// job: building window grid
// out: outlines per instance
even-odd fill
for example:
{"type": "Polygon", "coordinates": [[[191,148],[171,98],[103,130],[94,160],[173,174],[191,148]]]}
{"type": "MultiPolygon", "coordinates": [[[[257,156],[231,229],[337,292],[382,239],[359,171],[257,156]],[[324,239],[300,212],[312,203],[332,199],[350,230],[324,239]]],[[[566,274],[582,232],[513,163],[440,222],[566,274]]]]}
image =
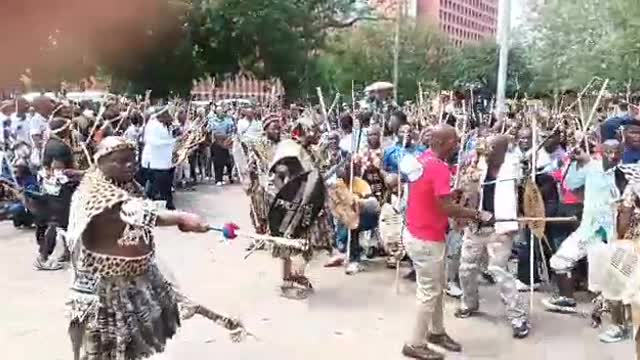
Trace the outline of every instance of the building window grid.
{"type": "Polygon", "coordinates": [[[452,37],[456,46],[461,46],[465,41],[472,40],[479,40],[490,34],[495,34],[495,28],[492,26],[486,26],[495,22],[495,17],[490,15],[497,13],[495,6],[491,6],[479,0],[439,0],[442,7],[440,11],[440,19],[445,24],[441,24],[441,29],[452,37]],[[469,6],[475,6],[476,8],[469,8],[469,6]],[[478,6],[481,11],[478,11],[478,6]]]}

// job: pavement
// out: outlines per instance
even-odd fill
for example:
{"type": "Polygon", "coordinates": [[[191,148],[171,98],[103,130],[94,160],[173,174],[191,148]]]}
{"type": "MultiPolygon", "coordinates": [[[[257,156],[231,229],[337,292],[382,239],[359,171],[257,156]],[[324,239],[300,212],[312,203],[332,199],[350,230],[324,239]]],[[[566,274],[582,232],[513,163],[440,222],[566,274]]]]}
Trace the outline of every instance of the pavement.
{"type": "MultiPolygon", "coordinates": [[[[238,239],[228,244],[221,241],[217,234],[184,234],[173,228],[158,229],[156,238],[159,261],[170,279],[174,279],[185,294],[216,311],[239,317],[256,337],[239,344],[231,342],[225,331],[208,320],[196,318],[185,321],[182,328],[167,347],[166,352],[152,358],[170,360],[230,359],[249,360],[316,360],[335,359],[400,360],[402,343],[409,336],[413,323],[415,296],[415,284],[402,280],[397,294],[394,288],[394,271],[385,268],[381,261],[369,262],[366,272],[347,277],[340,268],[326,269],[322,267],[327,255],[319,255],[311,264],[308,272],[317,292],[307,301],[292,301],[280,297],[278,292],[280,264],[266,252],[258,252],[243,261],[248,239],[238,239]]],[[[70,276],[68,272],[40,272],[33,270],[36,248],[33,231],[16,229],[7,221],[0,224],[0,315],[0,360],[28,359],[67,360],[72,358],[66,330],[64,303],[70,276]]],[[[615,344],[602,344],[597,340],[598,330],[589,327],[589,319],[544,312],[540,301],[545,294],[535,294],[531,321],[533,326],[530,336],[523,340],[513,340],[496,287],[482,286],[481,316],[462,320],[452,317],[458,300],[446,299],[445,322],[449,334],[464,346],[462,354],[447,354],[447,359],[502,360],[633,360],[632,341],[615,344]]],[[[195,192],[179,192],[176,196],[179,207],[201,214],[214,224],[234,221],[246,230],[251,230],[247,198],[238,186],[219,188],[202,184],[195,192]]],[[[583,302],[580,307],[586,311],[590,306],[583,302]]]]}

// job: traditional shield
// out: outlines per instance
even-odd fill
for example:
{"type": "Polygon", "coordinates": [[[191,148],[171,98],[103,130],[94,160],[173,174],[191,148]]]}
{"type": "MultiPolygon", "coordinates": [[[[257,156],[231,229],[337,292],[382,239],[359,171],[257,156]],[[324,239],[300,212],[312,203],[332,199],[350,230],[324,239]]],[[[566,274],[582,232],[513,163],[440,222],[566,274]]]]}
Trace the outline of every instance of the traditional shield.
{"type": "Polygon", "coordinates": [[[285,184],[276,195],[270,207],[268,219],[270,233],[274,236],[281,236],[291,238],[298,238],[303,236],[305,231],[317,220],[319,214],[323,208],[325,199],[325,189],[323,180],[318,171],[309,171],[296,176],[285,184]]]}
{"type": "Polygon", "coordinates": [[[72,182],[62,185],[59,195],[56,195],[26,191],[24,192],[25,204],[26,208],[33,213],[40,222],[50,223],[54,223],[62,227],[66,227],[68,222],[71,199],[74,192],[78,184],[77,182],[72,182]]]}

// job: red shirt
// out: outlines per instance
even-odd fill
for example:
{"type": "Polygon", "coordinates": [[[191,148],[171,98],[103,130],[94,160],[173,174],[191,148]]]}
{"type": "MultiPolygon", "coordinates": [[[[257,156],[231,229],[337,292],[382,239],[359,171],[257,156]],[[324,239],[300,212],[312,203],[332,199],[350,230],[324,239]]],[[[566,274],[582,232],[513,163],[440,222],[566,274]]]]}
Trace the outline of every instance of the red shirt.
{"type": "Polygon", "coordinates": [[[571,161],[568,156],[563,160],[563,166],[559,169],[555,171],[551,174],[557,182],[561,182],[561,197],[564,204],[570,205],[581,204],[582,202],[582,197],[569,189],[566,185],[566,181],[562,181],[567,169],[570,165],[571,161]]]}
{"type": "Polygon", "coordinates": [[[421,240],[443,242],[445,238],[448,225],[448,217],[438,205],[438,198],[451,194],[450,183],[451,179],[451,175],[449,167],[445,162],[437,158],[431,150],[428,150],[417,159],[423,166],[423,175],[417,180],[409,184],[409,190],[407,204],[407,228],[411,235],[421,240]]]}

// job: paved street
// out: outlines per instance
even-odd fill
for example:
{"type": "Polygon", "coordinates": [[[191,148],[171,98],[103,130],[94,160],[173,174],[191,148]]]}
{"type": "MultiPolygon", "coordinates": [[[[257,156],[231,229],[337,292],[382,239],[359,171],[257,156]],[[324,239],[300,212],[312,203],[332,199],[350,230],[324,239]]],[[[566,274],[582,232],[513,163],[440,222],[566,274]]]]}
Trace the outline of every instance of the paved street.
{"type": "MultiPolygon", "coordinates": [[[[176,229],[159,230],[156,239],[161,260],[171,271],[186,294],[215,310],[238,316],[257,337],[238,344],[231,343],[224,331],[207,320],[189,319],[159,359],[218,359],[275,360],[303,359],[308,360],[345,359],[392,360],[404,358],[399,353],[403,342],[409,333],[413,322],[414,284],[403,281],[398,296],[393,289],[394,272],[377,263],[369,264],[367,272],[351,277],[345,276],[341,269],[322,269],[324,255],[313,262],[309,272],[318,293],[306,302],[296,302],[279,297],[277,292],[279,264],[263,251],[243,261],[243,256],[247,241],[243,239],[225,246],[215,234],[196,235],[179,233],[176,229]]],[[[32,266],[36,250],[33,231],[15,230],[10,223],[0,223],[0,293],[2,297],[0,337],[0,359],[69,360],[71,356],[64,315],[64,301],[70,275],[65,272],[35,272],[32,266]]],[[[500,302],[493,288],[482,287],[484,316],[459,321],[452,316],[457,302],[450,299],[446,305],[446,323],[449,333],[463,344],[464,352],[460,355],[449,355],[447,359],[587,360],[632,359],[631,342],[606,346],[597,341],[597,331],[590,328],[588,320],[541,312],[540,297],[536,298],[532,320],[534,328],[529,339],[514,341],[504,319],[500,302]]],[[[177,193],[179,206],[203,214],[214,224],[232,220],[249,230],[248,201],[239,187],[221,189],[202,185],[196,192],[177,193]]]]}

